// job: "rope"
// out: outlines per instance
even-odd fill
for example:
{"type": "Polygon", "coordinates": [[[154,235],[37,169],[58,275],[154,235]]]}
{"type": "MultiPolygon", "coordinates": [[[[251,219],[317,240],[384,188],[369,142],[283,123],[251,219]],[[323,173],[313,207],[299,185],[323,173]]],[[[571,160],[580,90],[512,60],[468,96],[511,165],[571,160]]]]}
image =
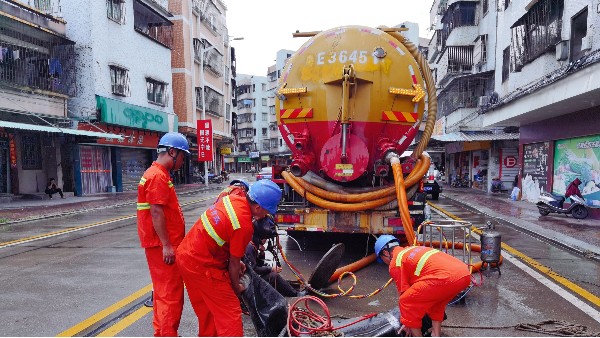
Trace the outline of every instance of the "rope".
{"type": "Polygon", "coordinates": [[[525,331],[537,333],[544,335],[549,335],[565,337],[596,337],[600,336],[600,332],[589,332],[587,326],[575,324],[560,320],[546,320],[541,322],[533,324],[534,323],[522,323],[512,326],[470,326],[448,325],[444,325],[445,328],[455,328],[478,329],[490,330],[507,329],[513,328],[514,330],[525,331]],[[554,327],[549,328],[544,327],[555,323],[554,327]]]}
{"type": "Polygon", "coordinates": [[[333,327],[329,310],[326,304],[319,298],[312,296],[305,296],[295,301],[290,308],[288,314],[288,331],[290,335],[297,336],[305,335],[316,336],[327,336],[338,337],[343,335],[339,330],[378,315],[375,313],[368,314],[360,317],[354,321],[338,327],[333,327]],[[323,314],[322,316],[310,307],[310,302],[316,303],[320,308],[323,314]],[[304,308],[301,308],[297,305],[302,302],[304,303],[304,308]]]}

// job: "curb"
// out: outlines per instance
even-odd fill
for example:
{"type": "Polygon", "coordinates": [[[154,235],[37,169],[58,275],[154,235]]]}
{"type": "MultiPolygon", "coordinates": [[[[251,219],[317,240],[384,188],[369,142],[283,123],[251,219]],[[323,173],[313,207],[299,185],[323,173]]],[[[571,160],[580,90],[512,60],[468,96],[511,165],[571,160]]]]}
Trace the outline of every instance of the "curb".
{"type": "MultiPolygon", "coordinates": [[[[460,200],[450,196],[446,193],[442,193],[443,196],[465,206],[473,209],[493,219],[499,219],[516,229],[534,237],[549,243],[563,248],[589,259],[600,262],[600,248],[596,246],[582,242],[585,245],[591,247],[587,249],[574,243],[569,243],[569,241],[563,241],[548,235],[544,234],[540,231],[536,231],[531,228],[542,228],[538,225],[527,221],[520,221],[529,224],[530,228],[519,224],[512,220],[513,217],[500,214],[492,213],[482,210],[488,208],[460,200]]],[[[571,239],[574,242],[581,242],[581,241],[568,236],[559,232],[551,230],[544,230],[544,232],[552,232],[557,235],[571,239]]]]}

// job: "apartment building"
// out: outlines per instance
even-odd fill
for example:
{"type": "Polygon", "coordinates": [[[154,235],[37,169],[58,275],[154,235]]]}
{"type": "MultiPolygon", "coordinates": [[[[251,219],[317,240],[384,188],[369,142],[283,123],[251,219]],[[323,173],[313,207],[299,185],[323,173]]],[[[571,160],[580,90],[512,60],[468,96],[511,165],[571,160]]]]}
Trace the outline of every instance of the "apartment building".
{"type": "Polygon", "coordinates": [[[269,67],[267,75],[268,81],[267,90],[269,91],[267,100],[269,113],[269,131],[268,129],[270,144],[270,159],[271,165],[275,164],[286,165],[291,155],[291,151],[283,139],[279,130],[277,122],[277,115],[279,112],[275,105],[275,97],[276,91],[279,85],[279,79],[288,59],[289,59],[295,51],[282,49],[278,51],[276,55],[275,64],[269,67]]]}
{"type": "Polygon", "coordinates": [[[456,174],[465,174],[472,181],[481,181],[482,189],[489,189],[491,178],[500,177],[506,186],[512,187],[513,176],[517,175],[524,199],[535,202],[541,190],[564,195],[566,186],[576,177],[583,181],[582,192],[597,218],[600,205],[600,138],[599,107],[600,79],[597,75],[600,70],[600,31],[592,29],[600,22],[598,2],[589,0],[564,0],[440,1],[433,2],[431,13],[435,34],[430,43],[429,61],[434,69],[438,90],[440,135],[433,136],[438,139],[451,142],[445,146],[450,156],[448,168],[454,168],[456,174]]]}
{"type": "Polygon", "coordinates": [[[174,98],[174,109],[179,119],[179,131],[187,137],[191,144],[192,155],[179,174],[180,180],[189,183],[204,175],[205,167],[217,172],[226,167],[224,155],[232,153],[233,146],[233,130],[235,122],[235,66],[235,50],[230,42],[239,39],[229,35],[226,24],[226,14],[227,8],[224,2],[219,0],[170,0],[170,10],[174,15],[174,47],[172,53],[173,90],[174,98]],[[211,120],[212,128],[212,139],[198,138],[198,120],[211,120]],[[199,148],[204,153],[212,153],[212,161],[199,161],[199,148]]]}
{"type": "Polygon", "coordinates": [[[237,102],[237,127],[236,131],[237,145],[236,150],[230,158],[234,158],[234,162],[230,162],[230,167],[234,168],[237,172],[249,170],[251,167],[258,168],[269,166],[270,160],[269,115],[268,99],[269,93],[267,89],[267,76],[262,76],[243,74],[237,74],[236,80],[237,82],[236,94],[237,102]]]}
{"type": "Polygon", "coordinates": [[[76,42],[68,34],[68,25],[56,1],[12,1],[0,0],[0,193],[7,197],[31,194],[42,198],[49,178],[55,178],[58,185],[68,192],[75,191],[72,148],[84,143],[95,143],[99,138],[109,140],[120,139],[120,136],[100,130],[88,131],[78,129],[69,112],[68,100],[80,93],[77,84],[79,75],[76,63],[76,42]]]}
{"type": "Polygon", "coordinates": [[[122,139],[100,139],[95,142],[81,143],[70,150],[73,155],[74,189],[76,195],[86,195],[109,191],[136,190],[140,177],[156,156],[156,147],[160,138],[164,133],[177,130],[177,117],[173,112],[171,73],[170,61],[172,44],[172,23],[167,0],[110,0],[88,2],[83,11],[80,0],[60,0],[61,13],[67,22],[67,36],[75,42],[75,65],[78,74],[76,83],[77,93],[69,99],[69,117],[76,121],[79,130],[102,131],[121,135],[122,139]]]}

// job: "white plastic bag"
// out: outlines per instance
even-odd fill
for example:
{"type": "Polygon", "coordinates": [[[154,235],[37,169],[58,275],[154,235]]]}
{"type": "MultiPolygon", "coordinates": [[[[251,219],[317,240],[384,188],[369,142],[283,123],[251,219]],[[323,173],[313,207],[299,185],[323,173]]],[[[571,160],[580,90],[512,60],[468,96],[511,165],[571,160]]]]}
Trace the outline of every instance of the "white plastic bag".
{"type": "Polygon", "coordinates": [[[518,187],[514,187],[511,193],[510,198],[511,200],[515,201],[519,199],[520,189],[518,187]]]}

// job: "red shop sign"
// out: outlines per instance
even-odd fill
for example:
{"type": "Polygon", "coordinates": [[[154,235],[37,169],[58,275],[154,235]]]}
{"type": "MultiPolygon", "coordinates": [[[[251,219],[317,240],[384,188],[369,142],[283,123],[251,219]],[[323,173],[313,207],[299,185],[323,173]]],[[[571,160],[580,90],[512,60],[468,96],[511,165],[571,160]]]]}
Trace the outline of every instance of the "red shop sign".
{"type": "Polygon", "coordinates": [[[197,131],[198,153],[198,161],[213,161],[213,153],[212,122],[209,118],[209,120],[197,120],[197,131]]]}
{"type": "MultiPolygon", "coordinates": [[[[98,124],[99,128],[108,133],[122,135],[123,139],[105,138],[98,138],[96,143],[109,145],[135,147],[146,148],[156,148],[159,141],[159,133],[150,131],[137,130],[129,128],[110,126],[103,124],[98,124]]],[[[100,132],[97,128],[88,124],[79,124],[77,129],[82,130],[100,132]]]]}

